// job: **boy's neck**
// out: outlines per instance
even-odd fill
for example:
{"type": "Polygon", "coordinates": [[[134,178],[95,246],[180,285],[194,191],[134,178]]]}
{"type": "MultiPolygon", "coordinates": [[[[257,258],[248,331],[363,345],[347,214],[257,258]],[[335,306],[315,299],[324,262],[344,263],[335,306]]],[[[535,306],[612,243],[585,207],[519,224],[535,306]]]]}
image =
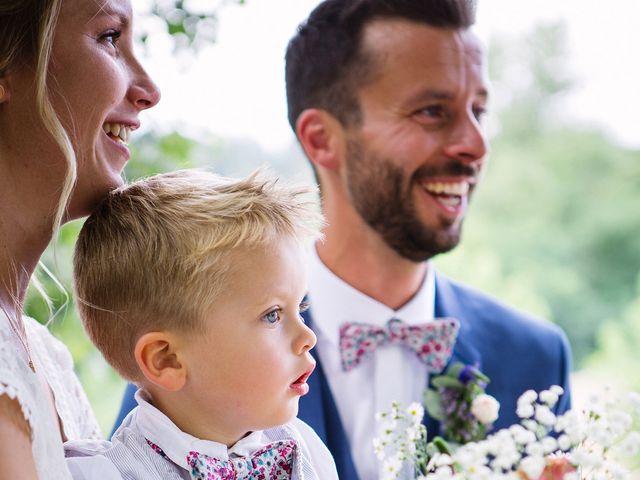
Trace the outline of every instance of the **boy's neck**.
{"type": "Polygon", "coordinates": [[[245,431],[234,431],[230,428],[224,428],[224,419],[212,419],[210,410],[205,413],[200,411],[187,396],[179,392],[158,391],[158,389],[144,387],[149,403],[161,412],[173,422],[179,430],[201,440],[207,440],[223,444],[230,448],[240,440],[252,432],[245,431]]]}

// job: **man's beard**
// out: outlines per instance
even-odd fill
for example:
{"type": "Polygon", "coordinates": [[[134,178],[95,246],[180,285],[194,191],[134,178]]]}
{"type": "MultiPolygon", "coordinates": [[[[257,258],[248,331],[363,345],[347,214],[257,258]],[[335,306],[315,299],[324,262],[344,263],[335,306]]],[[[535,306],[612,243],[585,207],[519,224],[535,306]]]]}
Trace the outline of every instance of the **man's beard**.
{"type": "MultiPolygon", "coordinates": [[[[351,139],[347,145],[347,188],[355,209],[367,224],[380,235],[387,245],[402,257],[415,262],[422,262],[431,258],[438,254],[448,252],[460,242],[460,228],[446,228],[452,226],[443,224],[441,229],[430,229],[423,224],[417,214],[412,195],[413,187],[416,183],[416,172],[407,185],[407,190],[403,191],[403,171],[381,156],[370,153],[366,155],[360,143],[351,139]]],[[[475,176],[474,170],[468,166],[455,163],[445,168],[448,171],[430,172],[429,174],[443,173],[475,176]]],[[[420,175],[424,177],[426,172],[421,171],[420,175]]]]}

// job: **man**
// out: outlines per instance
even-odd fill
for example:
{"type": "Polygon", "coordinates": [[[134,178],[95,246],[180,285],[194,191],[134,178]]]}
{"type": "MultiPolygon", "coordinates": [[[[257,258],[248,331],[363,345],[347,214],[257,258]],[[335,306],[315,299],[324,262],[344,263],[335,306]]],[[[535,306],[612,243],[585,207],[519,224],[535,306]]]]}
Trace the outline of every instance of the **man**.
{"type": "MultiPolygon", "coordinates": [[[[556,407],[559,413],[571,404],[568,389],[571,350],[559,328],[502,305],[488,296],[438,275],[429,259],[457,246],[468,203],[482,172],[488,150],[482,122],[488,98],[484,53],[469,29],[474,20],[473,3],[465,0],[325,0],[311,14],[288,45],[286,71],[289,119],[320,183],[322,206],[327,222],[324,241],[317,244],[310,260],[309,291],[311,310],[304,315],[319,339],[314,352],[319,366],[309,380],[310,392],[301,399],[299,417],[311,425],[332,451],[341,480],[380,478],[372,444],[375,431],[375,412],[388,409],[393,399],[406,405],[420,399],[433,369],[402,344],[382,345],[355,365],[341,362],[340,329],[350,322],[386,328],[392,318],[414,326],[444,317],[455,318],[460,325],[451,360],[477,365],[492,379],[487,391],[502,404],[497,429],[515,423],[516,398],[527,389],[541,390],[558,383],[567,392],[556,407]]],[[[426,417],[429,438],[438,433],[438,423],[426,417]]]]}
{"type": "MultiPolygon", "coordinates": [[[[315,353],[319,366],[310,380],[310,393],[301,400],[299,417],[309,423],[327,444],[334,455],[341,479],[374,479],[379,477],[372,446],[376,411],[388,410],[392,400],[420,401],[430,372],[413,351],[399,344],[381,346],[354,366],[341,364],[340,329],[348,322],[372,324],[384,329],[392,318],[419,325],[440,316],[458,319],[460,329],[451,360],[477,364],[492,379],[487,391],[502,403],[497,428],[516,423],[516,399],[527,389],[541,390],[558,383],[566,390],[557,411],[567,410],[569,403],[570,348],[559,328],[509,308],[479,292],[455,283],[434,271],[430,259],[457,246],[467,206],[485,165],[487,145],[482,123],[488,99],[485,56],[469,28],[474,22],[474,4],[463,0],[325,0],[311,14],[287,46],[286,73],[289,119],[320,183],[322,206],[327,222],[324,241],[317,244],[312,255],[309,282],[310,311],[307,319],[319,338],[315,353]]],[[[426,419],[430,438],[438,431],[437,423],[426,419]]]]}

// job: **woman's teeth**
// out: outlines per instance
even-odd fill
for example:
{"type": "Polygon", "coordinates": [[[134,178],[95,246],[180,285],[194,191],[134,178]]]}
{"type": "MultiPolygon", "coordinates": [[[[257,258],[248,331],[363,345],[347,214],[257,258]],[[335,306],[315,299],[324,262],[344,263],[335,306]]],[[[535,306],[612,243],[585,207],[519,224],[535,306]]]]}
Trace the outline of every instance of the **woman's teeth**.
{"type": "Polygon", "coordinates": [[[103,129],[108,136],[114,140],[121,142],[128,145],[129,138],[132,128],[128,126],[120,124],[112,123],[106,123],[103,125],[103,129]]]}

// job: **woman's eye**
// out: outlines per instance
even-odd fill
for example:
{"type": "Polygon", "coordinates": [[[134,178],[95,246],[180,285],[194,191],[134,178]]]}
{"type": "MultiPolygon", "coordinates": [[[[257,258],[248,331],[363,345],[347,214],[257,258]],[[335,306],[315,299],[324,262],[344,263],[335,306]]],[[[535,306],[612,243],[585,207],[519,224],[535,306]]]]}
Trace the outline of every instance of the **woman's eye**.
{"type": "Polygon", "coordinates": [[[263,320],[269,324],[275,324],[279,322],[280,320],[280,316],[281,314],[279,309],[275,309],[267,313],[263,316],[263,320]]]}
{"type": "Polygon", "coordinates": [[[99,40],[105,43],[112,44],[110,45],[115,45],[120,37],[121,36],[121,32],[116,30],[110,30],[101,35],[100,34],[99,40]]]}

